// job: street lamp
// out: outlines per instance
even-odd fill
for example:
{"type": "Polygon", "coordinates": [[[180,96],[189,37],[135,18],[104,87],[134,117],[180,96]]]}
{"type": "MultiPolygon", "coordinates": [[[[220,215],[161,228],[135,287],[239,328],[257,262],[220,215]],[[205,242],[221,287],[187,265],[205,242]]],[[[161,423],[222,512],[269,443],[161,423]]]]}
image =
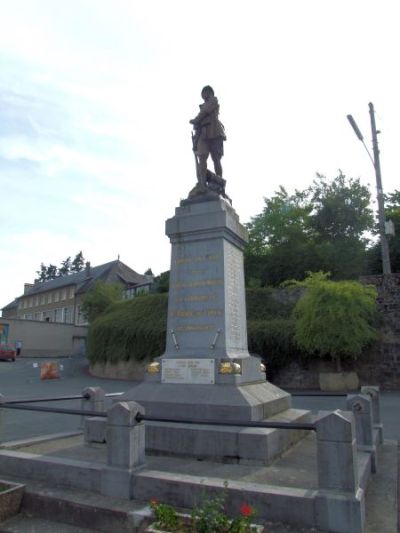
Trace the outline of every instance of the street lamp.
{"type": "Polygon", "coordinates": [[[377,189],[378,214],[379,226],[379,230],[381,242],[381,249],[383,274],[390,274],[391,272],[389,249],[385,229],[385,223],[384,202],[382,182],[377,134],[381,132],[376,130],[374,107],[372,103],[369,103],[369,109],[371,125],[373,149],[374,157],[372,157],[364,141],[363,136],[352,115],[347,115],[347,118],[357,137],[363,144],[373,164],[375,170],[377,189]]]}

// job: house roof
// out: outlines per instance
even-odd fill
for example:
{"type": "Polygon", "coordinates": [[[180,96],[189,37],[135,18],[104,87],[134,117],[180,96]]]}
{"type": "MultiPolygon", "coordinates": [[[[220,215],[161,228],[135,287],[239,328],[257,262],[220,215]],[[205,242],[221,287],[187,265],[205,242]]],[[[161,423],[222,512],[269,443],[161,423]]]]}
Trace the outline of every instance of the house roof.
{"type": "Polygon", "coordinates": [[[18,297],[12,302],[3,307],[3,310],[16,307],[20,298],[26,297],[69,286],[76,286],[76,293],[81,294],[86,292],[92,288],[97,281],[118,282],[131,286],[146,284],[151,282],[147,276],[139,274],[119,260],[115,260],[105,264],[94,267],[86,268],[79,272],[56,278],[57,279],[36,283],[22,295],[18,297]]]}
{"type": "Polygon", "coordinates": [[[18,300],[16,299],[14,300],[2,308],[3,311],[17,308],[18,306],[18,300]]]}

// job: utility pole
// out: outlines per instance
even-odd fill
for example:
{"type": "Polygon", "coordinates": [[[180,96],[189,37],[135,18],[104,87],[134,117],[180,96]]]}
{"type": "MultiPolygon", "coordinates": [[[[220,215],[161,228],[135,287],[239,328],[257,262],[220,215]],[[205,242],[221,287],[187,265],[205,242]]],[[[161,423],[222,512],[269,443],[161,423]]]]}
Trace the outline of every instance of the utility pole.
{"type": "Polygon", "coordinates": [[[385,223],[384,202],[382,182],[377,134],[380,133],[376,130],[375,115],[373,103],[369,103],[369,108],[371,124],[373,148],[374,157],[372,157],[366,145],[365,144],[363,136],[356,123],[352,115],[346,115],[357,137],[363,144],[373,164],[375,170],[377,189],[378,215],[380,239],[381,241],[381,246],[382,266],[383,274],[391,274],[391,269],[389,251],[385,228],[385,223]]]}
{"type": "Polygon", "coordinates": [[[379,152],[375,119],[375,113],[373,103],[369,102],[369,109],[371,124],[375,172],[376,176],[378,209],[379,229],[381,241],[382,262],[383,270],[383,274],[390,274],[391,270],[389,250],[385,229],[385,223],[384,202],[381,172],[379,152]]]}

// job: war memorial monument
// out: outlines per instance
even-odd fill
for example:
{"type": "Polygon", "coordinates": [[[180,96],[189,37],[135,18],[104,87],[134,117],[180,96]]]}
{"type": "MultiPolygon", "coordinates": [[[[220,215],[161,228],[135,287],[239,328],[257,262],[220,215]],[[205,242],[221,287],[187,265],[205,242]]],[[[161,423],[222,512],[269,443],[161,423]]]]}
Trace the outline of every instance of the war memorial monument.
{"type": "MultiPolygon", "coordinates": [[[[0,474],[5,477],[29,480],[28,497],[24,499],[26,512],[47,516],[52,509],[57,521],[107,532],[144,532],[152,517],[148,502],[153,498],[183,509],[193,509],[206,493],[210,498],[225,494],[227,513],[235,513],[243,502],[250,503],[257,511],[257,522],[280,522],[339,533],[362,533],[365,529],[365,493],[371,474],[377,471],[379,446],[383,441],[378,387],[363,387],[360,394],[347,395],[347,411],[322,412],[317,416],[291,407],[291,395],[268,382],[262,361],[248,352],[243,257],[247,236],[226,192],[221,162],[226,136],[219,118],[219,104],[212,88],[206,85],[202,92],[203,102],[197,115],[190,121],[194,129],[192,138],[197,182],[166,223],[166,232],[172,247],[165,353],[148,364],[144,380],[119,397],[113,397],[113,405],[106,409],[104,390],[88,386],[82,393],[82,408],[68,413],[83,416],[83,432],[59,435],[0,445],[0,474]],[[206,167],[210,155],[214,165],[214,173],[206,167]]],[[[14,405],[0,394],[0,407],[14,405]]]]}
{"type": "Polygon", "coordinates": [[[248,354],[243,256],[247,235],[226,194],[221,162],[225,132],[218,116],[219,105],[212,88],[207,86],[202,91],[203,103],[197,116],[190,121],[194,128],[193,143],[196,165],[197,183],[166,224],[166,232],[172,244],[166,347],[165,353],[149,366],[145,381],[125,396],[144,406],[147,415],[163,417],[232,422],[232,426],[182,426],[151,423],[146,431],[146,449],[151,452],[239,462],[254,461],[266,464],[282,452],[294,439],[302,437],[301,432],[287,431],[279,436],[276,430],[261,428],[235,428],[234,422],[263,421],[273,419],[291,421],[304,419],[306,412],[292,409],[290,395],[267,381],[264,366],[259,358],[248,354]],[[213,161],[215,173],[207,169],[207,159],[210,154],[213,161]]]}

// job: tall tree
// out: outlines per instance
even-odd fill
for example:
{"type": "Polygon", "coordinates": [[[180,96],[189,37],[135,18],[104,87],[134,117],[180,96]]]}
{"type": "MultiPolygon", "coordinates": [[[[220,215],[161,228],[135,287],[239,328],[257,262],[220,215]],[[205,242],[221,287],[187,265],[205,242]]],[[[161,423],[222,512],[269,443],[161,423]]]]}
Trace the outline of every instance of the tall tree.
{"type": "Polygon", "coordinates": [[[358,179],[348,178],[340,171],[338,176],[331,181],[319,173],[310,187],[304,191],[296,191],[292,196],[282,187],[270,198],[265,198],[265,206],[262,213],[252,218],[247,227],[249,231],[249,244],[245,252],[246,282],[250,285],[276,285],[289,278],[303,279],[308,271],[330,271],[334,279],[355,279],[362,271],[365,256],[366,240],[363,234],[373,227],[373,216],[369,207],[370,195],[368,188],[360,184],[358,179]]]}
{"type": "Polygon", "coordinates": [[[338,176],[332,180],[328,180],[325,176],[318,174],[310,189],[311,202],[313,206],[313,212],[310,217],[311,225],[320,241],[333,241],[345,238],[356,239],[361,239],[365,232],[373,229],[374,225],[373,213],[370,207],[371,196],[368,188],[360,183],[360,179],[347,178],[340,170],[338,176]]]}
{"type": "Polygon", "coordinates": [[[85,259],[84,259],[82,251],[80,251],[75,257],[72,262],[71,268],[71,272],[75,273],[83,270],[85,263],[85,259]]]}
{"type": "MultiPolygon", "coordinates": [[[[385,218],[387,221],[391,220],[394,227],[394,235],[387,235],[391,267],[392,272],[396,273],[400,272],[400,190],[396,190],[393,192],[385,195],[385,218]]],[[[367,253],[367,259],[365,273],[368,274],[382,274],[382,269],[381,246],[380,240],[379,240],[371,246],[367,253]]],[[[378,234],[378,227],[374,233],[378,234]]]]}
{"type": "Polygon", "coordinates": [[[62,276],[68,275],[71,271],[72,264],[71,262],[71,258],[69,255],[66,259],[61,262],[61,265],[59,269],[59,275],[62,276]]]}
{"type": "Polygon", "coordinates": [[[85,318],[90,322],[99,316],[112,304],[122,300],[122,285],[118,283],[106,283],[102,281],[98,281],[95,285],[89,292],[85,294],[82,300],[82,312],[85,318]]]}
{"type": "Polygon", "coordinates": [[[35,282],[42,282],[46,281],[47,266],[42,262],[40,266],[40,269],[35,273],[38,275],[36,279],[35,277],[35,282]]]}
{"type": "Polygon", "coordinates": [[[46,271],[46,281],[55,279],[55,278],[59,277],[58,270],[57,266],[52,264],[51,264],[47,266],[46,271]]]}

